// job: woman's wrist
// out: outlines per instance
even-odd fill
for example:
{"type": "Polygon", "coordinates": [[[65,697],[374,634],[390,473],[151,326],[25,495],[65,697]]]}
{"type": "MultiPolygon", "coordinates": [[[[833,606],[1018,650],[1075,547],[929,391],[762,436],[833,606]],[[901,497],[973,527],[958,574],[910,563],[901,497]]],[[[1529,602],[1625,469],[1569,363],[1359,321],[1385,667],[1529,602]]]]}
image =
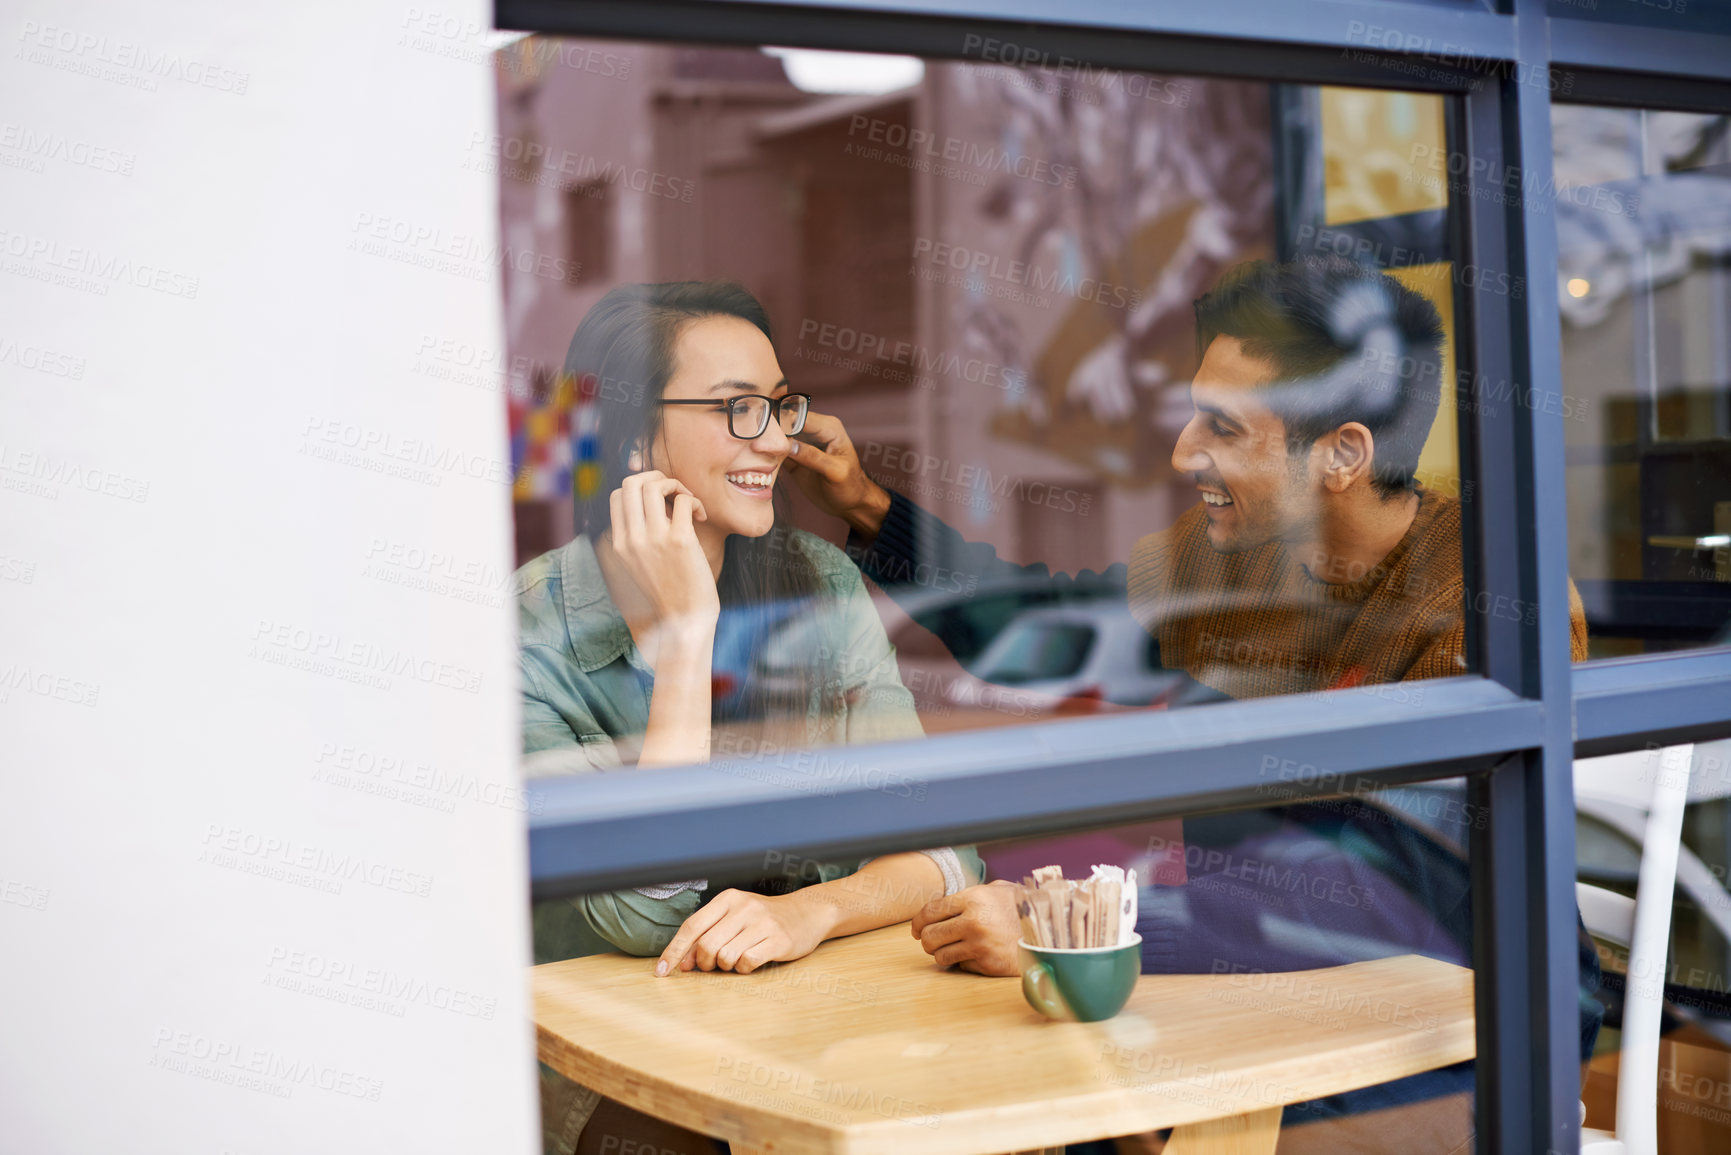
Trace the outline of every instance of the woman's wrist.
{"type": "Polygon", "coordinates": [[[782,896],[778,900],[787,903],[799,912],[799,916],[814,933],[816,942],[826,941],[835,931],[841,921],[843,912],[835,902],[827,901],[820,893],[821,887],[807,887],[782,896]]]}
{"type": "Polygon", "coordinates": [[[667,620],[657,623],[642,650],[656,673],[639,766],[699,763],[708,761],[711,741],[711,705],[714,626],[699,619],[667,620]]]}
{"type": "Polygon", "coordinates": [[[656,632],[664,638],[692,643],[704,641],[713,641],[719,618],[719,609],[694,611],[665,617],[655,625],[656,632]]]}
{"type": "Polygon", "coordinates": [[[706,665],[712,660],[717,618],[701,613],[663,619],[653,627],[653,650],[659,656],[658,665],[666,660],[699,662],[706,665]]]}

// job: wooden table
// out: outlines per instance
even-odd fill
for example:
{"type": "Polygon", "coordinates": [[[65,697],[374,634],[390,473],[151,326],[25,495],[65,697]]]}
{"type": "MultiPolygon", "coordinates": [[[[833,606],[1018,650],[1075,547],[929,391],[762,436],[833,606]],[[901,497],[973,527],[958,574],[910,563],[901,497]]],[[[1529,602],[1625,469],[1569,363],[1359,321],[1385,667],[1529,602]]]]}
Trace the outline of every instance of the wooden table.
{"type": "Polygon", "coordinates": [[[694,972],[656,980],[652,960],[604,954],[534,967],[533,996],[540,1058],[559,1072],[641,1111],[728,1141],[739,1155],[763,1152],[840,1155],[964,1155],[1033,1149],[1174,1127],[1168,1155],[1214,1152],[1259,1155],[1274,1151],[1282,1105],[1355,1089],[1474,1057],[1472,974],[1455,965],[1410,955],[1296,974],[1143,975],[1128,1006],[1113,1020],[1089,1025],[1047,1021],[1025,1004],[1018,981],[937,969],[902,924],[824,944],[809,957],[746,975],[694,972]]]}

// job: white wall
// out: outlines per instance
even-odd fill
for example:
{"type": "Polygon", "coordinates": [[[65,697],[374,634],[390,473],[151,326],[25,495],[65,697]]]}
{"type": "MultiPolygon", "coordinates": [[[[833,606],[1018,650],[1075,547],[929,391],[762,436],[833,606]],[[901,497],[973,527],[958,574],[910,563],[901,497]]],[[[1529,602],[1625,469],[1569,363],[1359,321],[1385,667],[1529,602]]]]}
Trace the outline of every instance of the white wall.
{"type": "Polygon", "coordinates": [[[0,16],[0,1153],[525,1152],[534,1149],[532,1033],[526,1020],[523,815],[519,809],[512,621],[499,588],[510,554],[504,406],[497,392],[436,377],[442,339],[500,348],[494,177],[463,167],[473,132],[494,129],[493,77],[478,60],[490,6],[480,0],[437,0],[446,24],[399,3],[256,5],[22,0],[0,16]],[[417,239],[363,252],[358,221],[400,221],[417,239]],[[350,462],[319,457],[349,439],[368,443],[350,462]]]}

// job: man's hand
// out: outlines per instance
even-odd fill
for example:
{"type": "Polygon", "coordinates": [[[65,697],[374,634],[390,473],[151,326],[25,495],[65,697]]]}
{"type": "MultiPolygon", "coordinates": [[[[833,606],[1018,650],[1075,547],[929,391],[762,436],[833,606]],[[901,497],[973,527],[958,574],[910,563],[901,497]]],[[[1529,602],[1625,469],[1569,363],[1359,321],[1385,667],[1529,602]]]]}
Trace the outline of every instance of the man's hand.
{"type": "Polygon", "coordinates": [[[986,885],[973,885],[955,894],[931,900],[912,918],[911,932],[940,966],[959,965],[965,970],[984,975],[1009,976],[1021,973],[1016,944],[1020,937],[1020,922],[1016,907],[1018,890],[1014,884],[1001,880],[986,885]]]}
{"type": "Polygon", "coordinates": [[[823,941],[836,918],[835,909],[802,897],[798,891],[782,896],[763,896],[739,890],[725,890],[687,918],[661,955],[654,973],[663,977],[677,970],[718,970],[748,973],[768,962],[793,960],[806,956],[823,941]]]}
{"type": "Polygon", "coordinates": [[[797,466],[792,475],[800,487],[821,510],[843,519],[868,542],[877,535],[890,505],[889,493],[866,475],[842,422],[833,417],[809,411],[804,429],[793,442],[785,465],[797,466]]]}

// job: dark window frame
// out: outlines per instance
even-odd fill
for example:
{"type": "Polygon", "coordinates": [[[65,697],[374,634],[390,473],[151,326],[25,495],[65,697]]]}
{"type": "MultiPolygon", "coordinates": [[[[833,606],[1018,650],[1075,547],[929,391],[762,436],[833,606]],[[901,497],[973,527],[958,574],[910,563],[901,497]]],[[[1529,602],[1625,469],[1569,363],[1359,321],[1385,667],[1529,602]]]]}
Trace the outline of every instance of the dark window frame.
{"type": "MultiPolygon", "coordinates": [[[[1204,709],[942,736],[872,748],[875,782],[919,782],[918,799],[849,778],[822,795],[777,788],[775,763],[727,762],[655,773],[534,783],[530,803],[530,872],[536,894],[569,893],[757,864],[766,844],[801,853],[851,853],[1067,830],[1266,803],[1266,757],[1323,767],[1318,794],[1464,774],[1489,819],[1473,843],[1480,1142],[1491,1152],[1574,1151],[1579,1147],[1572,758],[1731,733],[1731,649],[1569,664],[1563,417],[1540,406],[1462,413],[1461,474],[1475,489],[1463,558],[1472,597],[1538,606],[1537,615],[1476,616],[1468,641],[1479,676],[1425,682],[1423,696],[1357,690],[1222,704],[1204,709]]],[[[969,37],[992,37],[1102,66],[1298,83],[1359,85],[1448,94],[1450,147],[1550,179],[1552,100],[1731,112],[1731,37],[1548,17],[1544,0],[1387,0],[1241,0],[1231,5],[1127,5],[1114,0],[949,0],[924,12],[917,0],[496,0],[497,27],[587,37],[741,44],[769,43],[966,59],[969,37]]],[[[1460,367],[1561,393],[1556,298],[1537,291],[1518,300],[1456,287],[1460,367]]],[[[1551,216],[1487,196],[1455,196],[1449,222],[1454,258],[1547,284],[1558,259],[1551,216]]]]}

